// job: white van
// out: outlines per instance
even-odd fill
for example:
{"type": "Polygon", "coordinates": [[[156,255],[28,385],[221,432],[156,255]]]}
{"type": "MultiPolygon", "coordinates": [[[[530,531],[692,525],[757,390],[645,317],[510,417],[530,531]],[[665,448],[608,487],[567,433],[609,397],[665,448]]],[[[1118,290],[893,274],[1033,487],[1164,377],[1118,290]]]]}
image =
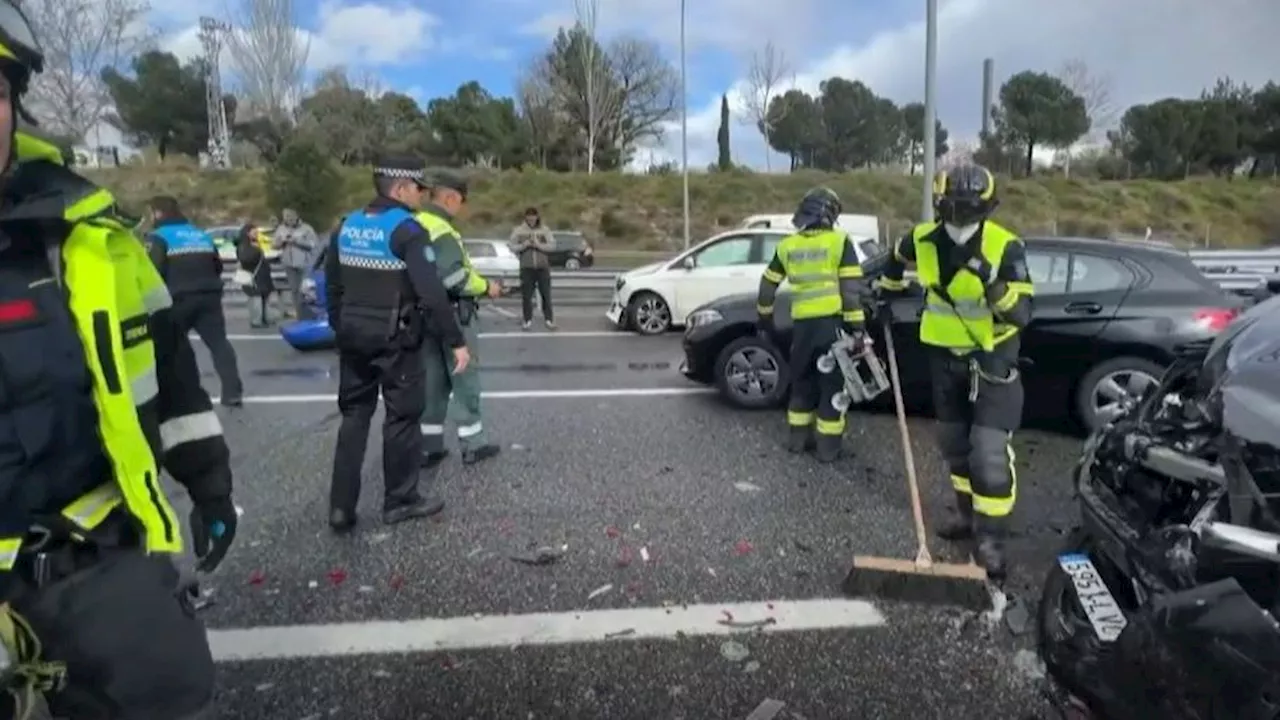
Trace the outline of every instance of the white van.
{"type": "MultiPolygon", "coordinates": [[[[880,225],[878,217],[869,215],[851,214],[840,214],[835,227],[844,231],[855,239],[880,240],[880,225]]],[[[792,223],[792,214],[762,214],[750,216],[743,221],[741,228],[763,228],[791,230],[795,229],[792,223]]]]}

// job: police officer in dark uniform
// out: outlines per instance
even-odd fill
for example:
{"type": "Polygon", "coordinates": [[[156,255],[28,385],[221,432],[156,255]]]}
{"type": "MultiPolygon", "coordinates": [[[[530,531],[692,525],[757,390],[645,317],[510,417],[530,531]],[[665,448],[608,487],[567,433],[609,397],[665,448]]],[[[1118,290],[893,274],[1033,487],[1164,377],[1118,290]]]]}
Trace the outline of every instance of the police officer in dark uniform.
{"type": "Polygon", "coordinates": [[[228,338],[222,305],[223,289],[223,263],[211,236],[195,226],[183,215],[176,199],[166,196],[157,196],[150,201],[155,226],[147,238],[151,255],[167,284],[174,301],[173,316],[180,330],[187,332],[194,330],[206,346],[220,380],[222,404],[228,406],[242,405],[243,390],[235,352],[228,338]]]}
{"type": "Polygon", "coordinates": [[[207,710],[213,696],[214,666],[205,630],[184,596],[172,558],[183,551],[183,529],[159,479],[162,468],[192,497],[191,527],[202,570],[213,570],[224,557],[235,534],[237,522],[228,449],[208,395],[200,388],[198,367],[188,338],[173,323],[170,294],[128,219],[119,214],[111,193],[66,168],[56,146],[16,127],[28,81],[42,66],[42,56],[24,16],[6,0],[0,0],[0,496],[0,719],[27,716],[33,695],[45,694],[53,718],[191,718],[207,710]]]}
{"type": "Polygon", "coordinates": [[[424,409],[424,370],[421,347],[429,335],[450,349],[460,369],[468,366],[469,354],[447,292],[438,274],[428,236],[412,214],[421,206],[426,188],[423,162],[408,158],[387,158],[374,169],[375,197],[367,206],[348,215],[332,235],[325,260],[328,317],[335,334],[340,354],[339,405],[342,421],[335,450],[330,501],[330,526],[337,532],[349,531],[355,524],[363,461],[371,422],[381,390],[385,406],[383,434],[384,523],[393,523],[436,514],[444,508],[443,499],[419,493],[419,466],[422,442],[419,425],[424,409]]]}
{"type": "Polygon", "coordinates": [[[1016,474],[1011,436],[1020,426],[1023,408],[1023,391],[1018,366],[1020,332],[1031,322],[1034,287],[1028,272],[1024,242],[989,218],[998,205],[994,175],[980,165],[964,164],[938,175],[934,185],[936,222],[922,223],[897,241],[878,284],[887,293],[900,293],[909,288],[903,274],[913,264],[926,298],[920,326],[920,341],[929,354],[939,444],[948,465],[957,506],[957,520],[942,527],[937,534],[950,541],[976,540],[975,559],[998,585],[1007,575],[1004,543],[1016,497],[1016,474]]]}
{"type": "Polygon", "coordinates": [[[779,284],[789,278],[791,286],[792,349],[789,357],[795,373],[787,413],[788,434],[787,448],[795,454],[813,448],[819,462],[831,463],[840,458],[846,415],[834,403],[835,395],[844,389],[840,372],[820,373],[817,358],[829,351],[842,329],[861,342],[866,342],[864,305],[869,295],[855,248],[844,232],[834,228],[843,206],[835,192],[822,186],[809,191],[802,199],[792,221],[798,232],[781,240],[763,275],[758,292],[759,329],[766,334],[773,333],[773,310],[779,284]]]}

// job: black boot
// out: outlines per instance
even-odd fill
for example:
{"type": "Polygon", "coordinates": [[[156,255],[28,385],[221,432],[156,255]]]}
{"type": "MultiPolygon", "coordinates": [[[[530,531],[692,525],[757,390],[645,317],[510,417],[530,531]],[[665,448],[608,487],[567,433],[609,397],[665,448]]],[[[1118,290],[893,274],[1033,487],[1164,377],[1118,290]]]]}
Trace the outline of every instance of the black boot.
{"type": "Polygon", "coordinates": [[[472,449],[464,450],[462,456],[463,463],[467,465],[473,465],[494,457],[500,454],[502,448],[496,444],[488,443],[472,449]]]}
{"type": "Polygon", "coordinates": [[[839,459],[842,455],[842,435],[830,435],[818,434],[816,441],[815,455],[818,461],[824,463],[833,463],[839,459]]]}
{"type": "Polygon", "coordinates": [[[811,426],[790,426],[786,444],[786,449],[793,454],[800,454],[815,448],[816,442],[811,426]]]}
{"type": "Polygon", "coordinates": [[[447,448],[442,450],[431,451],[423,453],[420,460],[420,467],[424,469],[430,469],[438,466],[449,456],[450,452],[447,448]]]}
{"type": "Polygon", "coordinates": [[[445,504],[442,498],[432,495],[425,497],[418,497],[411,501],[384,508],[383,523],[389,525],[403,522],[414,519],[433,516],[443,511],[445,504]]]}
{"type": "Polygon", "coordinates": [[[972,496],[966,493],[955,492],[956,504],[952,517],[945,523],[938,527],[935,531],[936,536],[943,540],[951,542],[963,542],[974,539],[972,496]]]}
{"type": "Polygon", "coordinates": [[[329,524],[334,533],[343,534],[351,531],[355,527],[357,520],[354,512],[336,508],[331,510],[329,517],[329,524]]]}

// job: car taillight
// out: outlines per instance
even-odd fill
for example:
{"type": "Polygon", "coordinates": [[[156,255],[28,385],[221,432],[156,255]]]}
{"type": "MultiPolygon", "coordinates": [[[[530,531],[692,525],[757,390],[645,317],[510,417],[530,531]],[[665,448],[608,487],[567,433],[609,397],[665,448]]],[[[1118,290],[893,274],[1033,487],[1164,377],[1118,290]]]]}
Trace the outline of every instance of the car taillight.
{"type": "Polygon", "coordinates": [[[1193,320],[1208,331],[1217,332],[1224,330],[1238,315],[1239,310],[1228,308],[1209,308],[1197,310],[1193,315],[1193,320]]]}

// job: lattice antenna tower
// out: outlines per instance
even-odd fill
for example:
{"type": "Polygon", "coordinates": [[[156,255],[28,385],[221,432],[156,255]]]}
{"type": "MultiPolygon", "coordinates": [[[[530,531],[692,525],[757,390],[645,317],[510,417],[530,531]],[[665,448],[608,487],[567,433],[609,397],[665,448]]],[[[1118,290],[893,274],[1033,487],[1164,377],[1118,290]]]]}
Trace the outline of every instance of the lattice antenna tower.
{"type": "Polygon", "coordinates": [[[200,30],[199,35],[205,60],[207,117],[208,117],[208,145],[207,150],[209,167],[223,169],[230,167],[230,136],[223,98],[219,64],[219,60],[224,40],[224,34],[230,31],[230,25],[210,17],[201,17],[199,23],[200,30]]]}

